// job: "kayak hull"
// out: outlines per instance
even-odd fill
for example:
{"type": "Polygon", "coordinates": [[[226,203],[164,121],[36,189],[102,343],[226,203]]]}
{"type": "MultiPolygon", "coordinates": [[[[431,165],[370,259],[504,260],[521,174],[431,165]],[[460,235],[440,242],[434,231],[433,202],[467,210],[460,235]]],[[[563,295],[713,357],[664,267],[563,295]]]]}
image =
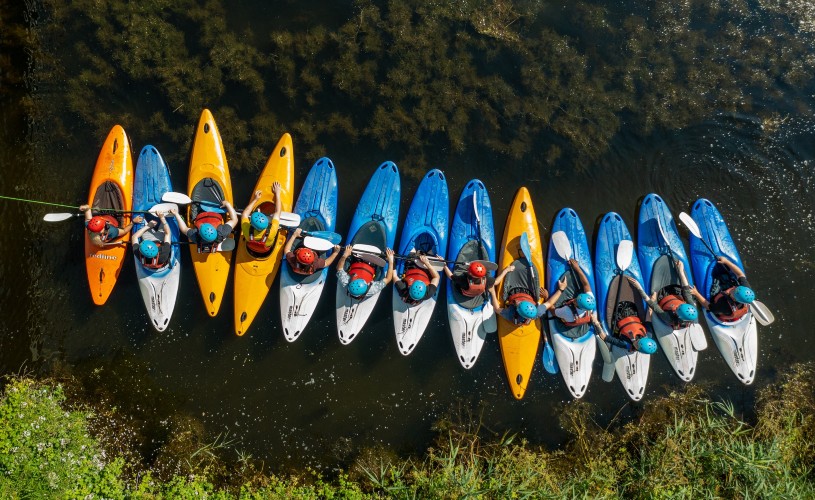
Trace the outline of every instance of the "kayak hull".
{"type": "MultiPolygon", "coordinates": [[[[285,245],[287,230],[281,227],[277,234],[268,236],[274,240],[268,254],[260,255],[250,253],[246,240],[241,232],[237,246],[235,261],[234,296],[234,324],[235,332],[239,337],[246,333],[261,307],[281,266],[282,251],[285,245]]],[[[276,145],[265,165],[252,192],[261,191],[261,197],[255,207],[271,218],[275,210],[274,202],[275,198],[272,188],[273,182],[278,181],[281,187],[280,196],[283,211],[291,211],[292,207],[294,186],[294,162],[292,137],[285,132],[276,145]]]]}
{"type": "MultiPolygon", "coordinates": [[[[503,269],[517,260],[525,261],[523,266],[519,264],[513,273],[529,273],[524,278],[538,284],[543,283],[543,246],[538,229],[538,224],[529,191],[522,186],[515,195],[505,226],[499,258],[499,269],[503,269]],[[523,256],[520,247],[520,241],[523,233],[527,235],[531,256],[523,256]]],[[[523,398],[528,387],[537,354],[542,332],[541,320],[537,319],[526,325],[517,325],[499,315],[498,320],[498,339],[507,378],[512,396],[519,400],[523,398]]],[[[500,298],[502,307],[507,307],[502,298],[508,293],[504,286],[510,281],[511,273],[502,282],[497,294],[500,298]]],[[[538,290],[532,290],[535,297],[539,295],[538,290]]]]}
{"type": "MultiPolygon", "coordinates": [[[[316,308],[327,278],[329,269],[325,268],[318,272],[320,277],[306,279],[292,271],[284,256],[281,263],[280,302],[282,323],[285,340],[294,342],[304,330],[316,308]]],[[[293,209],[302,219],[301,227],[312,217],[325,231],[334,231],[336,226],[338,188],[337,175],[333,162],[327,158],[321,158],[311,168],[293,209]]],[[[332,251],[328,251],[322,258],[328,258],[332,251]]]]}
{"type": "MultiPolygon", "coordinates": [[[[483,259],[495,262],[495,239],[493,217],[490,199],[484,183],[477,179],[471,179],[463,189],[454,212],[449,236],[447,257],[454,260],[468,244],[479,241],[484,250],[483,259]],[[480,220],[478,225],[475,209],[480,220]]],[[[498,330],[494,310],[488,298],[484,297],[480,304],[468,308],[450,280],[446,280],[446,294],[448,318],[453,342],[458,360],[465,369],[471,368],[476,362],[485,342],[487,334],[498,330]]],[[[448,264],[451,270],[455,269],[454,264],[448,264]]],[[[494,275],[494,271],[490,271],[489,275],[494,275]]]]}
{"type": "MultiPolygon", "coordinates": [[[[158,269],[151,269],[144,266],[139,258],[134,255],[138,284],[152,326],[159,332],[164,331],[168,326],[176,303],[181,274],[179,241],[180,232],[174,216],[167,215],[166,220],[170,228],[172,245],[169,262],[165,267],[158,269]]],[[[136,164],[133,197],[133,209],[137,211],[145,211],[160,203],[164,194],[173,191],[169,168],[155,147],[148,145],[141,150],[136,164]]],[[[154,220],[159,224],[158,218],[147,214],[144,222],[154,220]]],[[[133,233],[137,232],[145,223],[134,224],[133,233]]]]}
{"type": "MultiPolygon", "coordinates": [[[[713,283],[713,274],[717,255],[724,255],[744,272],[744,266],[734,241],[720,212],[709,200],[700,199],[692,207],[691,216],[699,227],[701,236],[713,250],[715,255],[711,253],[700,239],[691,234],[690,241],[690,253],[694,278],[700,285],[699,291],[707,300],[711,299],[711,287],[713,283]]],[[[751,311],[735,322],[723,322],[706,310],[704,316],[716,345],[729,367],[741,382],[748,386],[754,381],[758,357],[757,324],[751,311]]]]}
{"type": "MultiPolygon", "coordinates": [[[[114,204],[121,210],[128,211],[132,209],[134,170],[129,140],[123,128],[116,124],[109,133],[102,147],[95,166],[90,185],[88,204],[93,207],[106,208],[114,208],[106,203],[99,205],[99,201],[106,197],[99,194],[101,190],[109,190],[109,194],[118,201],[114,204]]],[[[101,247],[92,244],[87,230],[85,230],[84,249],[87,275],[93,301],[97,305],[105,305],[116,283],[124,263],[124,259],[130,239],[130,233],[117,240],[118,244],[101,247]]],[[[123,214],[119,223],[123,226],[129,222],[130,214],[123,214]]]]}
{"type": "MultiPolygon", "coordinates": [[[[419,251],[444,258],[447,247],[447,238],[449,219],[449,194],[446,178],[440,170],[434,169],[426,174],[418,187],[407,213],[400,239],[398,254],[407,255],[412,252],[419,251]]],[[[416,305],[410,305],[403,301],[394,287],[392,298],[393,315],[397,346],[402,355],[409,355],[419,342],[429,322],[436,304],[441,282],[434,296],[416,305]]],[[[395,265],[395,272],[401,275],[405,273],[406,261],[400,259],[395,265]]]]}

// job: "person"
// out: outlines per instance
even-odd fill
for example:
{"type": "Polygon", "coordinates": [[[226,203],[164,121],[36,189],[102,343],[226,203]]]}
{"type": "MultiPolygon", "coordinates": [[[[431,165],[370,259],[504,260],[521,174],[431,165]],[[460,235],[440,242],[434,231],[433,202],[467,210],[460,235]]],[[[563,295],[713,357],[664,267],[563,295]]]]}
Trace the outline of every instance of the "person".
{"type": "Polygon", "coordinates": [[[648,336],[646,326],[639,317],[636,306],[632,303],[627,301],[618,302],[611,336],[607,333],[597,317],[596,312],[592,313],[592,322],[595,327],[595,333],[604,341],[611,345],[616,346],[629,352],[637,351],[647,355],[654,354],[657,350],[657,342],[648,336]]]}
{"type": "Polygon", "coordinates": [[[108,214],[101,214],[93,215],[91,205],[84,204],[79,207],[80,211],[84,212],[85,223],[91,243],[98,247],[103,247],[113,244],[118,239],[128,234],[131,230],[134,222],[137,223],[143,222],[143,217],[139,216],[134,217],[130,223],[123,227],[119,227],[121,222],[115,217],[108,214]]]}
{"type": "Polygon", "coordinates": [[[682,329],[698,322],[698,312],[694,304],[692,292],[693,288],[690,286],[681,260],[675,259],[674,264],[681,284],[670,284],[655,292],[649,297],[637,280],[631,277],[626,278],[639,293],[653,313],[665,324],[669,325],[674,330],[682,329]]]}
{"type": "Polygon", "coordinates": [[[691,293],[699,302],[701,306],[708,310],[720,320],[730,322],[740,320],[749,310],[749,306],[755,299],[755,295],[743,271],[727,257],[720,255],[717,259],[717,265],[713,270],[711,292],[711,301],[706,300],[693,286],[691,293]]]}
{"type": "MultiPolygon", "coordinates": [[[[526,325],[545,314],[554,307],[562,292],[567,286],[567,281],[564,276],[558,282],[556,291],[550,296],[545,288],[540,287],[540,299],[544,301],[538,305],[530,289],[518,288],[510,291],[503,308],[499,303],[496,290],[500,282],[489,290],[491,302],[495,312],[516,325],[526,325]]],[[[510,265],[500,274],[503,275],[514,270],[514,266],[510,265]]]]}
{"type": "Polygon", "coordinates": [[[567,262],[572,268],[580,283],[581,292],[574,297],[567,299],[561,306],[554,309],[554,314],[567,328],[571,328],[583,325],[592,322],[592,313],[596,308],[596,301],[590,285],[586,276],[575,259],[571,259],[567,262]]]}
{"type": "Polygon", "coordinates": [[[394,273],[394,285],[399,296],[404,302],[410,305],[416,305],[430,298],[434,297],[438,288],[440,281],[440,275],[432,265],[426,254],[419,254],[418,259],[422,266],[416,265],[415,261],[407,261],[405,267],[405,274],[400,277],[394,273]]]}
{"type": "Polygon", "coordinates": [[[347,245],[337,263],[337,277],[341,286],[345,287],[348,294],[352,297],[359,300],[377,294],[389,284],[393,278],[394,270],[394,252],[389,247],[385,249],[388,265],[386,276],[383,280],[374,280],[376,273],[376,269],[373,265],[358,257],[352,256],[353,246],[347,245]],[[345,262],[350,258],[351,262],[347,272],[344,268],[345,262]]]}
{"type": "Polygon", "coordinates": [[[281,187],[280,183],[276,181],[272,185],[272,191],[274,195],[274,199],[275,211],[270,220],[267,215],[260,211],[254,211],[258,203],[262,196],[262,190],[256,191],[248,206],[244,209],[241,219],[241,231],[248,249],[259,254],[266,254],[277,240],[277,236],[279,228],[279,221],[282,210],[282,204],[280,195],[281,187]]]}
{"type": "Polygon", "coordinates": [[[304,275],[310,275],[331,265],[339,254],[340,246],[335,244],[332,253],[328,258],[320,257],[318,252],[303,245],[296,250],[292,251],[295,241],[302,236],[302,229],[298,227],[293,233],[286,243],[283,250],[285,258],[294,273],[304,275]]]}
{"type": "Polygon", "coordinates": [[[172,234],[168,223],[165,214],[160,212],[158,216],[162,227],[161,231],[157,231],[155,221],[146,224],[134,233],[132,239],[132,245],[134,253],[145,267],[151,269],[159,269],[167,265],[171,257],[172,234]],[[144,238],[145,233],[150,236],[144,238]]]}
{"type": "Polygon", "coordinates": [[[199,251],[216,252],[218,245],[231,235],[238,222],[237,214],[229,201],[223,200],[220,205],[226,209],[229,219],[224,222],[223,214],[215,212],[200,211],[193,222],[193,227],[189,227],[181,216],[174,208],[169,211],[175,218],[181,232],[186,235],[189,241],[198,245],[199,251]]]}
{"type": "Polygon", "coordinates": [[[469,297],[476,297],[485,293],[501,281],[509,270],[509,266],[502,271],[497,277],[488,276],[486,266],[480,261],[474,261],[469,264],[465,273],[453,273],[447,265],[444,268],[445,275],[449,278],[456,288],[463,295],[469,297]]]}

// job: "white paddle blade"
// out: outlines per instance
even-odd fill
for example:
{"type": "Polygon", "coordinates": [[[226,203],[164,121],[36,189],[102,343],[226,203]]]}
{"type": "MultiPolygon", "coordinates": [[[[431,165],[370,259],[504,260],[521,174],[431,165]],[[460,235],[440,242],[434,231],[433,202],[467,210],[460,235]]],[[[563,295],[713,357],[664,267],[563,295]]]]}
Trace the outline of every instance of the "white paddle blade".
{"type": "Polygon", "coordinates": [[[191,198],[185,194],[177,192],[167,192],[162,195],[161,200],[164,202],[178,204],[186,205],[192,202],[191,198]]]}
{"type": "Polygon", "coordinates": [[[279,220],[279,223],[281,226],[290,228],[299,226],[301,221],[301,217],[299,214],[288,212],[281,212],[279,220]]]}
{"type": "Polygon", "coordinates": [[[352,247],[355,252],[362,252],[370,254],[378,255],[382,255],[383,251],[377,247],[372,245],[360,244],[356,244],[352,247]]]}
{"type": "Polygon", "coordinates": [[[329,241],[325,239],[310,236],[306,236],[303,241],[304,246],[313,250],[320,252],[327,251],[333,248],[334,245],[329,241]]]}
{"type": "Polygon", "coordinates": [[[563,260],[567,261],[572,258],[572,249],[568,237],[564,231],[557,231],[552,234],[551,238],[554,246],[557,253],[563,260]]]}
{"type": "Polygon", "coordinates": [[[625,271],[630,265],[632,260],[633,254],[633,241],[629,240],[622,240],[619,245],[616,256],[616,260],[618,268],[622,271],[625,271]]]}
{"type": "Polygon", "coordinates": [[[359,259],[364,261],[370,264],[375,266],[384,268],[387,263],[383,258],[377,255],[365,252],[353,252],[359,259]]]}
{"type": "Polygon", "coordinates": [[[706,337],[702,328],[700,324],[694,324],[689,327],[690,329],[690,339],[693,350],[698,352],[707,349],[708,346],[706,337]]]}
{"type": "Polygon", "coordinates": [[[487,271],[497,271],[499,266],[495,263],[490,261],[484,260],[477,260],[470,263],[477,262],[483,265],[487,271]]]}
{"type": "Polygon", "coordinates": [[[750,310],[756,318],[759,323],[765,326],[772,324],[775,320],[773,313],[768,309],[766,305],[759,301],[756,300],[750,304],[750,310]]]}
{"type": "Polygon", "coordinates": [[[606,382],[610,382],[614,379],[615,371],[615,365],[610,363],[604,363],[602,373],[602,380],[606,382]]]}
{"type": "Polygon", "coordinates": [[[161,213],[166,214],[171,210],[175,210],[177,213],[179,209],[177,203],[165,203],[157,204],[153,206],[148,210],[149,212],[157,215],[161,213]]]}
{"type": "Polygon", "coordinates": [[[51,213],[44,215],[43,220],[47,222],[57,222],[64,221],[73,217],[82,214],[62,213],[51,213]]]}
{"type": "Polygon", "coordinates": [[[694,236],[701,239],[701,233],[700,229],[697,224],[690,215],[684,212],[680,212],[679,217],[681,221],[688,229],[694,236]]]}

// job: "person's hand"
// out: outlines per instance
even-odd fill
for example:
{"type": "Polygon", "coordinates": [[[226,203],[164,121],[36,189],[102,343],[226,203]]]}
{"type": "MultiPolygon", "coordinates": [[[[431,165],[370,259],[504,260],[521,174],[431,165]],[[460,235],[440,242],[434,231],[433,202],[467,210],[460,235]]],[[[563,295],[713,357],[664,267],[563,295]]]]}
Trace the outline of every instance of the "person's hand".
{"type": "Polygon", "coordinates": [[[566,277],[564,276],[558,281],[557,286],[558,290],[563,291],[567,288],[568,284],[566,277]]]}
{"type": "Polygon", "coordinates": [[[654,291],[651,296],[651,300],[656,302],[658,294],[657,291],[654,291]]]}
{"type": "Polygon", "coordinates": [[[430,264],[427,256],[423,254],[421,254],[420,256],[419,254],[418,260],[427,267],[430,267],[430,264]]]}
{"type": "Polygon", "coordinates": [[[132,222],[136,223],[140,223],[144,222],[144,217],[140,215],[135,217],[132,220],[132,222]]]}
{"type": "Polygon", "coordinates": [[[155,227],[157,225],[157,221],[153,220],[152,220],[148,222],[148,225],[151,227],[155,227]]]}
{"type": "Polygon", "coordinates": [[[157,214],[159,219],[164,223],[166,223],[166,217],[165,219],[166,214],[164,212],[160,212],[157,214]]]}
{"type": "Polygon", "coordinates": [[[224,200],[221,202],[221,206],[225,208],[231,208],[232,206],[230,202],[226,200],[224,200]]]}
{"type": "Polygon", "coordinates": [[[639,290],[642,290],[642,288],[638,281],[634,278],[630,276],[627,276],[626,278],[630,284],[639,290]]]}
{"type": "Polygon", "coordinates": [[[341,246],[339,245],[334,245],[333,247],[333,251],[338,253],[341,248],[341,246]]]}
{"type": "Polygon", "coordinates": [[[732,262],[725,256],[719,256],[715,259],[718,263],[724,265],[729,264],[732,262]]]}
{"type": "Polygon", "coordinates": [[[683,270],[684,266],[683,262],[681,260],[677,259],[675,259],[674,262],[676,267],[679,271],[683,270]]]}
{"type": "Polygon", "coordinates": [[[515,270],[515,266],[511,264],[511,265],[508,266],[508,272],[513,272],[515,270]]]}
{"type": "Polygon", "coordinates": [[[170,214],[174,216],[177,214],[177,210],[175,209],[171,209],[167,212],[170,214]]]}
{"type": "Polygon", "coordinates": [[[254,194],[254,200],[259,200],[262,196],[262,192],[261,190],[257,190],[254,194]]]}
{"type": "Polygon", "coordinates": [[[346,258],[350,256],[353,250],[352,246],[351,245],[347,245],[345,248],[343,255],[346,258]]]}
{"type": "Polygon", "coordinates": [[[277,195],[278,194],[280,193],[281,187],[280,183],[278,181],[274,181],[272,185],[272,189],[273,193],[277,195]]]}
{"type": "Polygon", "coordinates": [[[574,259],[573,258],[568,260],[569,263],[572,268],[576,269],[579,267],[579,263],[574,259]]]}
{"type": "Polygon", "coordinates": [[[90,205],[84,204],[79,207],[79,210],[84,212],[90,209],[90,205]]]}
{"type": "Polygon", "coordinates": [[[394,260],[394,252],[391,248],[387,248],[386,247],[385,252],[388,262],[392,264],[394,260]]]}
{"type": "MultiPolygon", "coordinates": [[[[293,237],[295,238],[299,237],[302,233],[303,232],[301,228],[299,227],[297,227],[293,233],[293,237]]],[[[337,247],[337,245],[334,246],[337,247]]]]}

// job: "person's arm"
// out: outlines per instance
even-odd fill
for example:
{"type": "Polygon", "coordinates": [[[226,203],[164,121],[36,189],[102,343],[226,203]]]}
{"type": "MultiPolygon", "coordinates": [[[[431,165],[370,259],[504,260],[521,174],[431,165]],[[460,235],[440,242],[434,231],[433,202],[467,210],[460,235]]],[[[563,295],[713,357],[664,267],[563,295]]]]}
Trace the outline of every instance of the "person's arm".
{"type": "MultiPolygon", "coordinates": [[[[239,220],[236,212],[234,208],[231,203],[224,199],[221,204],[227,211],[229,218],[226,223],[228,225],[233,229],[237,226],[239,220]]],[[[251,217],[251,211],[244,211],[249,212],[251,217]]]]}
{"type": "Polygon", "coordinates": [[[384,280],[384,285],[388,284],[393,280],[394,274],[394,252],[391,248],[386,248],[385,251],[388,263],[388,270],[386,276],[384,280]]]}
{"type": "Polygon", "coordinates": [[[558,300],[561,295],[563,290],[567,289],[568,283],[566,278],[564,275],[557,283],[557,288],[550,296],[546,301],[541,304],[547,310],[553,309],[558,300]]]}
{"type": "Polygon", "coordinates": [[[173,209],[169,209],[169,213],[174,216],[179,227],[180,232],[186,236],[190,229],[184,220],[180,215],[177,210],[173,209]]]}
{"type": "Polygon", "coordinates": [[[574,259],[570,259],[569,262],[570,265],[574,271],[581,283],[582,291],[585,293],[592,293],[591,287],[586,276],[580,267],[578,262],[574,259]]]}
{"type": "Polygon", "coordinates": [[[93,216],[92,211],[90,205],[84,204],[79,207],[80,211],[84,212],[84,217],[86,222],[91,220],[93,216]]]}
{"type": "Polygon", "coordinates": [[[159,213],[158,216],[162,226],[162,230],[165,234],[164,238],[163,243],[168,244],[172,244],[172,237],[171,230],[169,224],[166,219],[166,213],[159,213]]]}
{"type": "Polygon", "coordinates": [[[496,314],[500,314],[505,310],[500,305],[496,293],[496,287],[490,287],[489,291],[491,303],[496,314]]]}
{"type": "Polygon", "coordinates": [[[145,220],[141,215],[133,217],[129,223],[124,227],[120,229],[116,239],[118,239],[129,233],[132,229],[134,223],[141,223],[145,220]]]}
{"type": "Polygon", "coordinates": [[[690,287],[690,291],[692,295],[698,302],[702,308],[709,310],[710,306],[710,302],[701,295],[695,287],[690,287]]]}
{"type": "MultiPolygon", "coordinates": [[[[333,250],[333,251],[329,257],[324,260],[324,266],[322,267],[329,267],[336,259],[340,252],[339,252],[341,248],[339,245],[334,245],[333,250]]],[[[299,231],[300,229],[299,228],[295,231],[299,231]]]]}
{"type": "Polygon", "coordinates": [[[151,226],[148,224],[146,224],[143,226],[132,235],[131,240],[133,245],[135,246],[139,244],[139,239],[142,237],[143,233],[147,231],[151,226]]]}
{"type": "Polygon", "coordinates": [[[347,245],[338,261],[336,266],[338,270],[344,269],[344,266],[346,261],[351,254],[352,252],[352,247],[351,245],[347,245]]]}
{"type": "Polygon", "coordinates": [[[738,278],[746,278],[745,273],[741,269],[725,256],[720,256],[716,258],[718,263],[724,266],[738,278]]]}
{"type": "Polygon", "coordinates": [[[445,265],[443,269],[445,274],[448,278],[452,280],[453,278],[453,274],[449,267],[450,266],[445,265]]]}
{"type": "Polygon", "coordinates": [[[510,264],[501,271],[495,279],[495,283],[494,286],[497,287],[508,273],[514,271],[515,268],[514,265],[510,264]]]}
{"type": "Polygon", "coordinates": [[[608,334],[603,326],[599,321],[596,312],[592,312],[592,322],[595,328],[595,332],[600,338],[602,340],[613,346],[616,346],[622,349],[629,350],[632,348],[631,344],[624,340],[617,338],[612,335],[608,334]]]}
{"type": "MultiPolygon", "coordinates": [[[[291,236],[286,242],[284,246],[283,253],[285,255],[291,252],[295,241],[299,238],[302,232],[301,228],[297,227],[294,231],[291,236]]],[[[334,248],[335,251],[332,255],[332,257],[336,256],[336,252],[339,247],[336,244],[334,248]]],[[[326,266],[330,265],[330,261],[326,260],[326,266]]]]}
{"type": "Polygon", "coordinates": [[[675,266],[680,279],[680,283],[682,287],[690,287],[689,282],[686,274],[684,269],[684,265],[681,260],[675,259],[675,266]]]}
{"type": "Polygon", "coordinates": [[[280,192],[281,192],[281,186],[278,181],[274,181],[272,186],[272,190],[274,194],[275,211],[272,217],[279,220],[280,216],[282,212],[282,204],[280,192]]]}
{"type": "Polygon", "coordinates": [[[429,274],[431,279],[430,284],[438,287],[440,282],[440,276],[438,272],[431,264],[427,256],[422,254],[419,259],[425,267],[429,274]]]}
{"type": "Polygon", "coordinates": [[[262,191],[257,190],[252,198],[248,204],[244,209],[241,216],[241,229],[243,233],[244,238],[248,238],[250,234],[248,234],[251,216],[253,211],[256,206],[262,195],[262,191]]]}

